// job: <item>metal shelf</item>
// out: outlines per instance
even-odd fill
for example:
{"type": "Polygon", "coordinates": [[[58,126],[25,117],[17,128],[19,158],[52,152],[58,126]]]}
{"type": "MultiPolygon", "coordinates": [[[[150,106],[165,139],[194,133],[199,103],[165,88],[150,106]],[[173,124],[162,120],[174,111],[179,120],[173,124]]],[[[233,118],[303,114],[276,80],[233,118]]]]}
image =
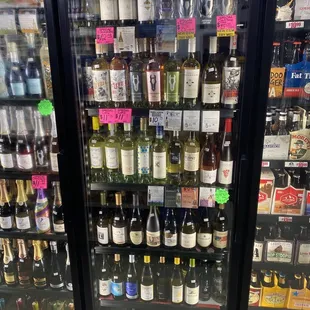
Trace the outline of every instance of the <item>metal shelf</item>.
{"type": "Polygon", "coordinates": [[[50,233],[40,234],[35,231],[24,232],[16,231],[6,231],[0,230],[0,238],[6,238],[19,239],[38,240],[42,240],[61,241],[66,241],[67,239],[67,234],[60,234],[50,233]]]}
{"type": "Polygon", "coordinates": [[[309,225],[310,221],[310,216],[305,215],[303,216],[280,215],[267,214],[258,214],[257,217],[257,221],[258,223],[269,224],[274,224],[277,222],[282,222],[293,223],[299,225],[309,225]]]}
{"type": "Polygon", "coordinates": [[[308,273],[309,271],[309,265],[297,265],[285,263],[281,263],[263,262],[252,262],[252,269],[257,270],[267,270],[265,269],[271,270],[275,270],[282,271],[286,273],[303,273],[301,272],[308,273]]]}
{"type": "Polygon", "coordinates": [[[48,182],[59,181],[59,175],[55,173],[51,173],[47,171],[27,171],[7,170],[0,170],[0,179],[14,179],[28,180],[32,178],[32,175],[47,175],[48,177],[48,182]]]}
{"type": "Polygon", "coordinates": [[[298,168],[307,168],[309,165],[310,161],[305,160],[301,161],[291,160],[288,159],[284,160],[262,160],[262,167],[265,168],[279,168],[277,169],[284,168],[291,168],[289,167],[298,168]]]}

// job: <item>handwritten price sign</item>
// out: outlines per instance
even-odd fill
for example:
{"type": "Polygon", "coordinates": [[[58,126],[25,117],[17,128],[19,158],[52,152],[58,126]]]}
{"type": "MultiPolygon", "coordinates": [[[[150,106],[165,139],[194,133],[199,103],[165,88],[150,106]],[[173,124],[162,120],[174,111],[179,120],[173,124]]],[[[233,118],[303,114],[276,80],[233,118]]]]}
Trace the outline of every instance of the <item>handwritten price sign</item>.
{"type": "Polygon", "coordinates": [[[96,39],[98,44],[113,44],[114,42],[114,27],[102,27],[100,28],[96,28],[96,39]]]}
{"type": "Polygon", "coordinates": [[[32,185],[33,189],[47,189],[47,175],[32,175],[32,185]]]}
{"type": "Polygon", "coordinates": [[[195,37],[196,29],[196,19],[194,18],[189,18],[185,19],[181,18],[178,18],[177,21],[177,39],[180,40],[184,40],[188,39],[193,38],[195,37]]]}
{"type": "Polygon", "coordinates": [[[116,109],[99,109],[99,119],[101,124],[116,123],[116,109]]]}
{"type": "Polygon", "coordinates": [[[132,109],[119,108],[121,109],[116,109],[116,123],[131,123],[132,113],[132,109]]]}
{"type": "Polygon", "coordinates": [[[217,37],[225,37],[234,36],[236,31],[236,15],[224,15],[222,16],[217,16],[216,25],[217,23],[217,37]]]}

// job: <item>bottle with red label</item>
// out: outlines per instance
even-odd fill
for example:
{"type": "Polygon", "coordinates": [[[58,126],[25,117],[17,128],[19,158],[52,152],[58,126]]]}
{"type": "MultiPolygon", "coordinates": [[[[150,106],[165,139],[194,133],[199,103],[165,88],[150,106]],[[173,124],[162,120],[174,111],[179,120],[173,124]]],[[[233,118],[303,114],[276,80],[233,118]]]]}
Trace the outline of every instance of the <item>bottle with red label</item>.
{"type": "Polygon", "coordinates": [[[214,222],[213,239],[213,245],[216,251],[219,252],[223,251],[223,250],[227,249],[228,245],[228,220],[227,215],[225,211],[225,206],[224,204],[220,204],[218,210],[218,212],[216,218],[214,222]]]}
{"type": "Polygon", "coordinates": [[[249,306],[259,306],[261,297],[262,289],[261,284],[259,280],[258,273],[252,269],[250,286],[249,301],[249,306]]]}

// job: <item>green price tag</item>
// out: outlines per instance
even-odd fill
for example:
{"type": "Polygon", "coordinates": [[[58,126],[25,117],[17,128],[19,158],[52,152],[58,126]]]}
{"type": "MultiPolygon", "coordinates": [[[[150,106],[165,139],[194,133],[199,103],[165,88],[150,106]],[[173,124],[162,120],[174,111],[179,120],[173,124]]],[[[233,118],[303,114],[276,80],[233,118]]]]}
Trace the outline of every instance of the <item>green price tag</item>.
{"type": "Polygon", "coordinates": [[[38,105],[38,109],[39,113],[43,116],[47,116],[51,114],[53,112],[54,108],[52,102],[50,100],[44,99],[45,100],[41,100],[38,105]]]}
{"type": "Polygon", "coordinates": [[[216,188],[215,197],[215,201],[219,204],[223,204],[227,203],[229,199],[229,195],[228,191],[224,189],[218,188],[217,190],[216,188]]]}

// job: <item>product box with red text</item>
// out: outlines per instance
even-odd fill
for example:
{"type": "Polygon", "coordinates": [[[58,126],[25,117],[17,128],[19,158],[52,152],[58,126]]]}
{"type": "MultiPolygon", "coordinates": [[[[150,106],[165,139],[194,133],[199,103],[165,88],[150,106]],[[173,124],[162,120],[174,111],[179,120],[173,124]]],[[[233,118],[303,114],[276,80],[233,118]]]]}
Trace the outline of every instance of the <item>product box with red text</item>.
{"type": "Polygon", "coordinates": [[[270,214],[272,198],[273,191],[275,178],[273,172],[269,169],[268,168],[264,168],[261,172],[260,181],[260,185],[258,198],[258,202],[257,213],[260,214],[270,214]]]}
{"type": "Polygon", "coordinates": [[[301,129],[303,130],[294,131],[290,133],[291,137],[290,143],[290,147],[289,154],[290,152],[289,158],[293,160],[309,160],[310,158],[310,129],[301,129]]]}

